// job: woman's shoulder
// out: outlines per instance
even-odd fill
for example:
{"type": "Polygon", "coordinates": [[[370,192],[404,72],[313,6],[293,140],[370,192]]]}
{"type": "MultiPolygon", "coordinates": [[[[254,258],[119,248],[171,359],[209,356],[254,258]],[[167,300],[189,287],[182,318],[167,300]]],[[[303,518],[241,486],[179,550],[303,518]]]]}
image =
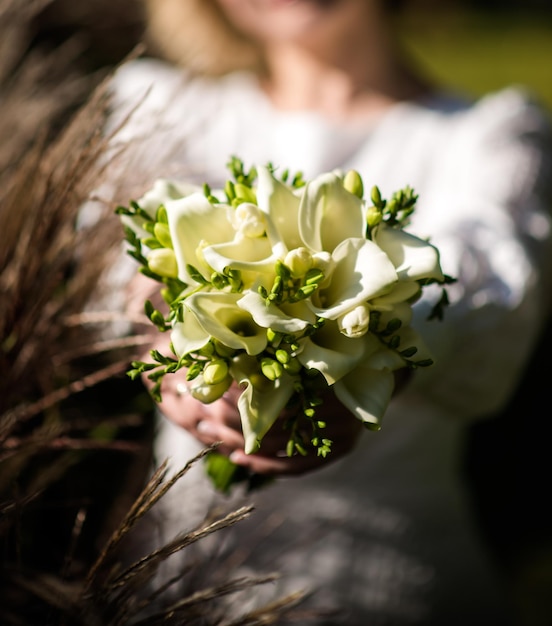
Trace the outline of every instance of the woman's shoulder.
{"type": "Polygon", "coordinates": [[[115,96],[125,100],[149,93],[156,95],[160,98],[169,94],[181,96],[208,95],[206,94],[239,92],[253,87],[253,82],[250,75],[246,72],[235,72],[219,76],[206,76],[193,74],[190,70],[153,57],[143,57],[121,64],[114,73],[111,82],[112,90],[115,96]]]}
{"type": "Polygon", "coordinates": [[[482,137],[492,138],[493,136],[512,137],[546,136],[550,137],[552,133],[552,119],[549,111],[537,94],[526,87],[519,85],[513,85],[483,95],[466,107],[461,117],[462,122],[467,128],[471,128],[482,137]]]}

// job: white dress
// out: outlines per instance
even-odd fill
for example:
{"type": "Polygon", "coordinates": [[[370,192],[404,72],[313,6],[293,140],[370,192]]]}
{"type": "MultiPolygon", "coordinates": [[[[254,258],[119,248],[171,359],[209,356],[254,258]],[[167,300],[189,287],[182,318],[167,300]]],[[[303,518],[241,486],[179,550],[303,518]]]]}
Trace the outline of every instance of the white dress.
{"type": "MultiPolygon", "coordinates": [[[[392,401],[379,432],[365,432],[357,448],[347,457],[301,478],[279,479],[275,484],[244,498],[257,507],[252,517],[229,532],[225,541],[250,553],[242,568],[281,572],[282,582],[268,592],[276,597],[284,590],[312,587],[314,606],[339,607],[339,617],[316,623],[353,625],[496,626],[507,623],[502,611],[507,607],[486,550],[479,538],[460,470],[466,426],[499,410],[507,401],[548,311],[552,262],[549,177],[551,153],[542,147],[550,131],[546,117],[520,88],[508,88],[472,103],[445,94],[422,102],[397,104],[372,126],[334,124],[311,112],[282,112],[274,109],[249,75],[237,74],[221,79],[191,79],[161,62],[141,59],[120,68],[114,80],[115,120],[141,100],[132,118],[115,137],[114,144],[131,142],[121,169],[111,171],[110,178],[137,198],[157,177],[173,177],[218,186],[228,177],[225,165],[230,155],[241,156],[246,165],[270,163],[310,176],[337,168],[359,170],[368,189],[376,183],[385,197],[408,184],[420,195],[411,230],[420,236],[428,236],[441,249],[443,270],[459,281],[448,290],[451,301],[443,322],[424,320],[436,295],[430,291],[416,307],[415,324],[434,354],[436,365],[416,372],[407,389],[392,401]]],[[[162,502],[165,539],[193,525],[211,505],[225,500],[213,493],[199,466],[162,502]]],[[[176,470],[201,447],[185,433],[162,418],[155,446],[159,461],[169,456],[176,470]]],[[[118,197],[121,204],[131,196],[118,197]]]]}

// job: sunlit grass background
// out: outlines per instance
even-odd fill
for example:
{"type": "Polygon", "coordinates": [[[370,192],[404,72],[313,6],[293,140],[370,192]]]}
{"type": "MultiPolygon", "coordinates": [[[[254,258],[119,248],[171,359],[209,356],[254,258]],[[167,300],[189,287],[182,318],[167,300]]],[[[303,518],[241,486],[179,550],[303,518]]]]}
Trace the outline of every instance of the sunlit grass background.
{"type": "Polygon", "coordinates": [[[522,10],[501,11],[447,10],[436,8],[432,11],[407,11],[398,22],[404,46],[429,74],[442,84],[460,89],[472,95],[477,96],[514,84],[524,84],[552,111],[552,1],[548,11],[522,10]]]}

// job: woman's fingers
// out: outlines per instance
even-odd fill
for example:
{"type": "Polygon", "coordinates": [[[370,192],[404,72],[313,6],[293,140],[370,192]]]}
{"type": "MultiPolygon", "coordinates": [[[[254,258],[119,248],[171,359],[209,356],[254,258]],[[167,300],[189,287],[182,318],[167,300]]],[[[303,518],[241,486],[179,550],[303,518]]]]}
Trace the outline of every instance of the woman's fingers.
{"type": "MultiPolygon", "coordinates": [[[[190,394],[184,371],[163,378],[162,389],[162,400],[159,407],[163,414],[174,423],[184,428],[203,444],[208,445],[220,442],[218,451],[232,458],[238,464],[244,466],[257,473],[272,475],[293,475],[308,472],[336,460],[350,451],[356,444],[362,430],[362,425],[335,397],[333,393],[326,394],[324,401],[317,409],[317,420],[325,423],[324,427],[319,428],[318,436],[332,441],[331,450],[326,457],[318,455],[316,447],[310,442],[314,434],[311,424],[299,416],[298,433],[302,440],[306,455],[296,452],[289,458],[287,454],[287,448],[291,433],[289,425],[294,414],[288,410],[282,414],[263,438],[259,452],[246,455],[243,450],[245,445],[237,403],[241,390],[235,383],[221,398],[209,404],[203,404],[190,394]]],[[[144,382],[151,388],[152,382],[144,376],[144,382]]]]}

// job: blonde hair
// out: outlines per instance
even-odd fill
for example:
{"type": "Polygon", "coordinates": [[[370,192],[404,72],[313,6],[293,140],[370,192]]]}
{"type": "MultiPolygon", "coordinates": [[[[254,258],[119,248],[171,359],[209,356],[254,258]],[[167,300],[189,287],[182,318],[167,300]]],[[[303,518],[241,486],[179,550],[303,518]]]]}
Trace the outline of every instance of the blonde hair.
{"type": "Polygon", "coordinates": [[[146,39],[153,53],[187,68],[194,73],[209,75],[221,75],[234,70],[247,69],[261,71],[262,65],[261,54],[254,44],[236,31],[230,24],[214,0],[145,0],[145,7],[147,24],[146,31],[146,39]]]}

